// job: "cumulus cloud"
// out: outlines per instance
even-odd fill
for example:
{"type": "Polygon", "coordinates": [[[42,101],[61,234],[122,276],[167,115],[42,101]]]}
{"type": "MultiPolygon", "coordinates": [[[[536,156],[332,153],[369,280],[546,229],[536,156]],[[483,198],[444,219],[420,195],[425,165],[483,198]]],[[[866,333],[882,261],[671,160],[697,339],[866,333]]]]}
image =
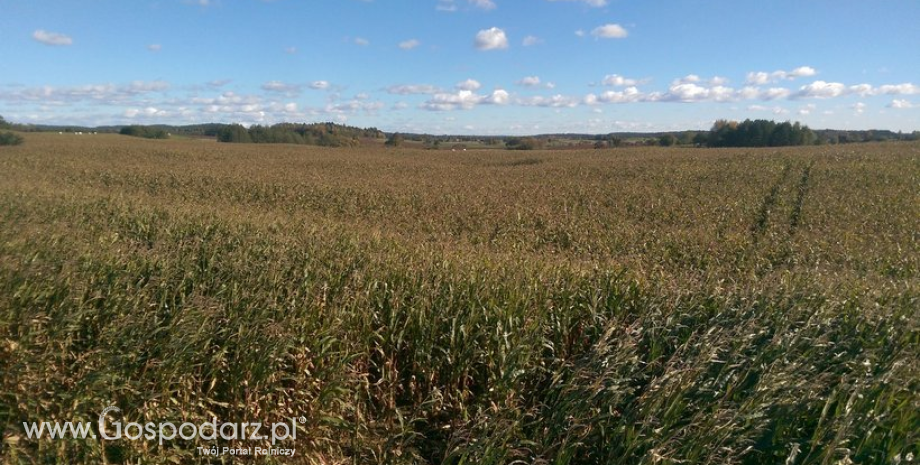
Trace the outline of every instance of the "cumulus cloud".
{"type": "Polygon", "coordinates": [[[504,30],[496,27],[493,27],[488,29],[482,30],[477,33],[474,42],[475,48],[481,51],[507,49],[508,47],[508,39],[504,30]]]}
{"type": "Polygon", "coordinates": [[[492,104],[497,105],[504,105],[509,102],[510,96],[508,92],[502,89],[495,89],[492,94],[484,99],[484,103],[492,104]]]}
{"type": "Polygon", "coordinates": [[[783,99],[788,97],[792,92],[788,89],[775,87],[764,90],[759,93],[759,98],[766,100],[770,100],[783,99]]]}
{"type": "Polygon", "coordinates": [[[532,35],[528,35],[523,39],[522,44],[523,46],[528,47],[538,45],[544,42],[543,41],[543,40],[537,37],[532,35]]]}
{"type": "Polygon", "coordinates": [[[527,76],[516,82],[518,85],[526,87],[536,87],[541,85],[541,79],[537,76],[527,76]]]}
{"type": "Polygon", "coordinates": [[[695,75],[696,80],[688,81],[687,79],[675,81],[669,88],[667,93],[660,97],[662,101],[689,102],[711,101],[720,102],[724,102],[734,100],[738,97],[735,90],[729,87],[717,85],[708,87],[697,84],[699,80],[695,75]]]}
{"type": "Polygon", "coordinates": [[[147,119],[153,119],[158,118],[160,119],[167,118],[172,116],[171,112],[153,107],[147,107],[142,109],[132,108],[125,110],[124,115],[126,117],[132,119],[143,117],[147,119]]]}
{"type": "Polygon", "coordinates": [[[805,116],[809,115],[814,111],[816,110],[817,106],[813,104],[809,104],[800,108],[797,113],[800,115],[805,116]]]}
{"type": "Polygon", "coordinates": [[[523,106],[531,106],[551,108],[570,108],[578,106],[582,99],[557,94],[549,97],[538,96],[519,98],[514,102],[517,104],[523,106]]]}
{"type": "Polygon", "coordinates": [[[860,84],[858,85],[853,85],[848,88],[848,92],[854,94],[864,97],[873,94],[873,87],[868,84],[860,84]]]}
{"type": "Polygon", "coordinates": [[[10,92],[0,92],[0,100],[15,103],[40,102],[47,105],[62,105],[82,103],[86,102],[94,104],[113,105],[138,104],[140,98],[150,94],[166,92],[171,86],[167,81],[134,81],[127,84],[118,85],[112,84],[94,84],[62,87],[52,86],[29,87],[10,92]]]}
{"type": "Polygon", "coordinates": [[[595,28],[591,33],[596,38],[614,39],[625,38],[628,36],[628,31],[618,24],[610,23],[595,28]]]}
{"type": "Polygon", "coordinates": [[[471,79],[467,79],[456,84],[456,88],[460,90],[464,90],[473,91],[477,90],[481,87],[481,83],[475,80],[471,79]]]}
{"type": "Polygon", "coordinates": [[[43,44],[50,46],[69,46],[73,44],[73,39],[65,34],[45,31],[45,30],[41,29],[34,31],[32,35],[33,39],[43,44]]]}
{"type": "Polygon", "coordinates": [[[468,0],[470,4],[477,8],[484,10],[491,10],[496,8],[498,6],[491,0],[468,0]]]}
{"type": "MultiPolygon", "coordinates": [[[[467,3],[474,8],[487,11],[497,8],[496,3],[492,0],[467,0],[467,3]]],[[[438,0],[436,7],[437,11],[447,12],[452,13],[458,11],[458,7],[455,0],[438,0]]]]}
{"type": "Polygon", "coordinates": [[[434,94],[442,91],[438,87],[426,84],[406,84],[404,85],[394,85],[387,88],[386,91],[391,94],[402,95],[427,94],[434,94]]]}
{"type": "Polygon", "coordinates": [[[419,46],[421,43],[419,40],[415,39],[410,39],[399,43],[399,48],[405,50],[410,50],[415,48],[419,46]]]}
{"type": "Polygon", "coordinates": [[[267,92],[274,92],[288,94],[297,94],[301,92],[302,86],[299,84],[290,84],[279,81],[270,81],[265,83],[260,87],[267,92]]]}
{"type": "Polygon", "coordinates": [[[847,90],[846,86],[844,84],[835,82],[827,82],[819,80],[807,85],[801,87],[798,93],[794,94],[796,98],[820,98],[822,99],[838,97],[844,94],[847,90]]]}
{"type": "Polygon", "coordinates": [[[607,5],[607,0],[547,0],[553,2],[558,2],[562,1],[571,2],[580,2],[592,7],[602,7],[607,5]]]}
{"type": "Polygon", "coordinates": [[[436,9],[437,11],[448,12],[453,12],[457,11],[457,7],[453,0],[439,0],[436,9]]]}
{"type": "Polygon", "coordinates": [[[909,101],[904,99],[894,99],[888,106],[889,108],[898,109],[910,109],[915,106],[909,101]]]}
{"type": "Polygon", "coordinates": [[[331,85],[328,81],[322,80],[318,80],[311,83],[310,83],[308,87],[315,90],[324,90],[329,89],[331,85]]]}
{"type": "Polygon", "coordinates": [[[771,73],[765,72],[751,72],[747,74],[747,83],[755,85],[763,85],[782,80],[793,80],[797,78],[814,76],[818,73],[815,69],[809,66],[801,66],[790,71],[778,70],[771,73]]]}
{"type": "Polygon", "coordinates": [[[858,102],[858,103],[851,105],[851,107],[856,115],[861,115],[865,110],[866,106],[863,102],[858,102]]]}
{"type": "Polygon", "coordinates": [[[611,74],[613,75],[608,75],[603,79],[602,84],[606,86],[634,86],[639,83],[637,80],[633,79],[626,78],[617,74],[611,74]]]}
{"type": "Polygon", "coordinates": [[[880,94],[895,95],[911,95],[920,94],[920,86],[909,83],[901,83],[903,84],[891,85],[883,85],[876,89],[876,93],[880,94]]]}
{"type": "Polygon", "coordinates": [[[761,112],[770,112],[776,115],[781,115],[788,114],[789,111],[779,106],[769,107],[761,105],[751,105],[746,108],[750,111],[761,112]]]}
{"type": "Polygon", "coordinates": [[[505,105],[509,103],[510,97],[509,93],[502,89],[497,89],[488,95],[481,95],[472,90],[461,89],[454,92],[440,92],[435,94],[427,101],[422,104],[420,108],[431,111],[471,110],[478,105],[483,104],[505,105]]]}
{"type": "Polygon", "coordinates": [[[602,103],[629,103],[641,101],[647,99],[647,96],[642,93],[635,87],[628,87],[621,91],[606,91],[596,98],[596,100],[602,103]]]}

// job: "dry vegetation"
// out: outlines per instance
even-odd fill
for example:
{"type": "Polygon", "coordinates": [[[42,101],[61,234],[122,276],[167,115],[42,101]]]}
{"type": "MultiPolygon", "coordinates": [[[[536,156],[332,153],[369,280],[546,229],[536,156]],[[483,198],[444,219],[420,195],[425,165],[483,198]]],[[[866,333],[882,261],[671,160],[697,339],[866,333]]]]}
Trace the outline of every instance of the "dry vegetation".
{"type": "Polygon", "coordinates": [[[899,463],[920,455],[920,144],[878,144],[778,149],[630,149],[551,152],[376,150],[138,140],[119,136],[29,135],[21,146],[0,149],[0,456],[8,463],[207,462],[190,442],[27,440],[22,421],[94,420],[105,405],[119,405],[129,421],[273,421],[295,415],[308,419],[298,436],[296,463],[470,464],[725,463],[768,464],[899,463]]]}

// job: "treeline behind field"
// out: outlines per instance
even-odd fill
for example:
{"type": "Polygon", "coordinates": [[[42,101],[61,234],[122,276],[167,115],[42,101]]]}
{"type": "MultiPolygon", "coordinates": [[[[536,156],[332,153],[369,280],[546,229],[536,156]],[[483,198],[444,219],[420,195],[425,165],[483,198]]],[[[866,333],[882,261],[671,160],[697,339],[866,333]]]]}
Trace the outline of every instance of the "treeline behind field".
{"type": "Polygon", "coordinates": [[[734,121],[720,120],[716,121],[706,138],[706,144],[710,147],[774,147],[812,145],[816,143],[817,139],[815,134],[808,126],[802,125],[798,122],[794,123],[787,122],[779,123],[767,120],[748,120],[739,123],[734,121]]]}
{"type": "Polygon", "coordinates": [[[313,145],[332,147],[350,147],[360,145],[362,140],[371,139],[379,139],[385,137],[383,132],[375,128],[369,128],[365,129],[332,123],[299,124],[295,123],[281,123],[270,126],[254,125],[248,128],[238,124],[230,125],[223,128],[217,134],[218,141],[229,143],[279,143],[313,145]]]}
{"type": "Polygon", "coordinates": [[[151,139],[165,139],[169,138],[169,133],[163,129],[151,126],[132,125],[132,126],[123,127],[118,134],[151,139]]]}

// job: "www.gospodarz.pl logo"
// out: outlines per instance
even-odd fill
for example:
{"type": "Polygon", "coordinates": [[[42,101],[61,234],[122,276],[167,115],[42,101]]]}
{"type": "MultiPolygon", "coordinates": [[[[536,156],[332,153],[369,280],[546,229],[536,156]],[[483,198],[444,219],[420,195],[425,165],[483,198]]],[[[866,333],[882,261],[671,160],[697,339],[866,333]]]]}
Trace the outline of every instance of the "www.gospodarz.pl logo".
{"type": "Polygon", "coordinates": [[[131,440],[157,440],[160,444],[178,438],[189,440],[199,439],[213,442],[219,438],[228,441],[264,441],[270,439],[273,446],[280,441],[297,440],[297,425],[305,423],[306,419],[302,417],[298,419],[292,418],[287,422],[279,422],[268,424],[260,422],[219,422],[216,417],[200,424],[184,422],[177,426],[174,422],[146,423],[129,422],[123,423],[117,420],[107,421],[110,414],[116,414],[122,412],[117,406],[109,406],[100,413],[97,426],[103,439],[110,440],[126,439],[131,440]],[[114,432],[110,432],[110,424],[114,432]]]}
{"type": "MultiPolygon", "coordinates": [[[[161,445],[174,439],[216,441],[218,438],[229,442],[252,441],[271,441],[272,446],[281,441],[296,440],[298,424],[302,425],[306,423],[304,416],[297,419],[290,417],[289,421],[266,424],[261,422],[219,422],[216,417],[211,420],[199,424],[184,422],[178,425],[172,422],[148,423],[124,422],[112,417],[122,412],[117,406],[109,406],[101,411],[96,427],[103,439],[112,441],[125,439],[133,441],[141,440],[156,441],[161,445]]],[[[91,422],[22,422],[29,439],[63,439],[68,438],[79,439],[98,438],[91,422]]]]}

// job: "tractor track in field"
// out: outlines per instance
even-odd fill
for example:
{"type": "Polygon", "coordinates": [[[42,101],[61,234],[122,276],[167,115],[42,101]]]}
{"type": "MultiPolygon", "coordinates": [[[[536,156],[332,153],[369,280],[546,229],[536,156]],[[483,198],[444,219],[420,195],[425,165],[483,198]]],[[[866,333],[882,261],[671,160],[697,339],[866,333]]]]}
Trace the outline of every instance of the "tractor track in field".
{"type": "Polygon", "coordinates": [[[800,223],[804,201],[809,189],[809,182],[812,168],[815,162],[813,161],[804,168],[796,190],[796,197],[793,204],[793,208],[789,220],[789,234],[790,236],[794,235],[800,223]]]}
{"type": "Polygon", "coordinates": [[[788,177],[792,167],[791,163],[786,163],[782,172],[777,180],[771,187],[769,191],[762,201],[757,213],[754,221],[750,228],[753,241],[756,244],[765,233],[769,224],[771,213],[778,200],[781,188],[788,177]]]}

